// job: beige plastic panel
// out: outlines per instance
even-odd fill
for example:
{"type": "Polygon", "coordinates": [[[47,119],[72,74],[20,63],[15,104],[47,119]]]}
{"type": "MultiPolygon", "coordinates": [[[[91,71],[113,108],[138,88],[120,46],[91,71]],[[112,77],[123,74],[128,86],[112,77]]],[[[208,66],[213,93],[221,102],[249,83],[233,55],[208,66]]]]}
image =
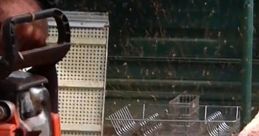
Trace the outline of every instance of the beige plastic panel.
{"type": "Polygon", "coordinates": [[[62,131],[62,136],[101,136],[101,133],[99,132],[85,132],[71,131],[62,131]]]}
{"type": "MultiPolygon", "coordinates": [[[[57,66],[59,81],[59,108],[61,119],[62,136],[101,136],[102,132],[104,104],[106,74],[107,54],[108,44],[109,25],[108,14],[84,12],[66,12],[67,18],[68,16],[71,32],[71,48],[66,56],[57,66]]],[[[58,34],[54,20],[48,20],[49,26],[49,32],[48,43],[56,43],[58,34]]]]}
{"type": "Polygon", "coordinates": [[[62,86],[68,86],[87,87],[104,87],[105,76],[106,60],[106,46],[104,45],[89,45],[77,44],[73,44],[70,51],[69,52],[65,58],[57,65],[59,80],[59,85],[62,86]]]}
{"type": "MultiPolygon", "coordinates": [[[[71,43],[82,44],[103,44],[105,45],[107,43],[108,27],[97,28],[93,28],[75,27],[71,27],[71,43]]],[[[48,42],[51,43],[56,43],[58,34],[56,27],[52,26],[50,26],[49,29],[49,35],[48,42]]]]}
{"type": "Polygon", "coordinates": [[[103,100],[103,95],[104,91],[101,89],[75,88],[69,87],[59,87],[59,111],[61,118],[61,129],[64,130],[68,130],[89,131],[101,131],[102,124],[103,100]]]}

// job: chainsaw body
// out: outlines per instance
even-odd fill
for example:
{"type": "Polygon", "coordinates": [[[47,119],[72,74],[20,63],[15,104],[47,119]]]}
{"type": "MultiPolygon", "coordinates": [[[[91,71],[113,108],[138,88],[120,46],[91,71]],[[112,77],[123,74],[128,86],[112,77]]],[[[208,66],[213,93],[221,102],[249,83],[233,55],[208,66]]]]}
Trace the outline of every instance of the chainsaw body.
{"type": "Polygon", "coordinates": [[[0,136],[61,136],[60,127],[60,121],[57,113],[52,112],[51,107],[51,97],[48,90],[45,86],[51,80],[41,75],[29,72],[19,70],[21,69],[30,67],[45,68],[51,66],[55,67],[55,64],[63,58],[70,48],[70,30],[67,18],[59,9],[48,9],[35,13],[34,15],[28,14],[17,16],[7,19],[4,23],[3,29],[4,49],[4,54],[0,60],[0,136]],[[53,17],[57,23],[58,35],[58,40],[56,44],[48,45],[40,48],[19,52],[16,47],[15,32],[15,25],[48,18],[49,17],[53,17]]]}

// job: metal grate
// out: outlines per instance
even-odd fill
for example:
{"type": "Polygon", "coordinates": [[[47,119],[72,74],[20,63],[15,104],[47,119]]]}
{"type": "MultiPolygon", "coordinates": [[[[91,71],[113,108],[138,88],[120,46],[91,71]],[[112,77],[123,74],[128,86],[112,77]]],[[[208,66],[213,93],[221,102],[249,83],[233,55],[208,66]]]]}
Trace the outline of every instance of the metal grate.
{"type": "MultiPolygon", "coordinates": [[[[65,12],[69,20],[71,31],[71,49],[64,59],[57,65],[59,80],[59,110],[61,118],[61,122],[62,136],[98,136],[102,135],[103,122],[105,89],[107,59],[108,41],[109,27],[108,15],[104,13],[74,12],[65,12]]],[[[51,19],[48,21],[49,25],[49,32],[48,43],[56,43],[58,34],[54,20],[51,19]]]]}
{"type": "Polygon", "coordinates": [[[111,132],[111,136],[117,135],[122,136],[127,135],[118,132],[124,129],[124,131],[126,130],[135,136],[134,134],[142,136],[228,136],[235,135],[239,132],[240,118],[240,107],[236,106],[227,106],[205,105],[199,105],[199,117],[194,120],[192,118],[186,119],[187,118],[173,119],[166,115],[170,104],[136,104],[129,106],[127,106],[131,112],[130,118],[118,111],[125,111],[125,108],[121,108],[121,106],[114,104],[114,107],[110,109],[107,113],[109,115],[106,119],[112,124],[106,123],[107,127],[105,127],[107,131],[111,132]],[[133,134],[132,129],[132,123],[136,124],[140,124],[140,126],[135,125],[134,124],[135,128],[140,128],[140,131],[135,129],[133,134]],[[115,131],[110,131],[110,125],[112,125],[115,131]]]}
{"type": "Polygon", "coordinates": [[[126,106],[112,114],[108,117],[110,119],[113,126],[118,136],[130,136],[134,135],[135,131],[137,131],[139,129],[140,125],[133,120],[133,117],[128,107],[129,106],[126,106]]]}
{"type": "Polygon", "coordinates": [[[232,135],[230,134],[231,130],[231,127],[224,122],[224,118],[221,112],[220,111],[216,111],[216,112],[208,116],[207,123],[208,123],[207,128],[210,136],[223,136],[232,135]]]}
{"type": "Polygon", "coordinates": [[[130,106],[132,105],[127,105],[108,116],[109,121],[110,120],[113,127],[115,131],[118,136],[133,136],[137,135],[150,136],[158,136],[159,134],[157,133],[160,128],[161,128],[162,124],[159,122],[153,121],[156,120],[159,116],[158,112],[150,116],[144,120],[139,122],[140,121],[135,121],[129,108],[133,109],[135,108],[130,106]]]}

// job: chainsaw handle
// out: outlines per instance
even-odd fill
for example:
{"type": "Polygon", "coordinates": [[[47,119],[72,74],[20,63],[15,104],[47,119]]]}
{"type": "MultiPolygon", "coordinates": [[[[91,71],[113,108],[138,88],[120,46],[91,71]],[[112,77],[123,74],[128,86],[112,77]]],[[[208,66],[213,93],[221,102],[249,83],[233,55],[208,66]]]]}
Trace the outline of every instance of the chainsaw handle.
{"type": "Polygon", "coordinates": [[[62,11],[56,8],[52,8],[54,9],[49,9],[38,12],[34,13],[36,14],[31,14],[29,13],[12,17],[6,20],[3,25],[3,31],[4,49],[3,60],[10,66],[16,65],[15,64],[18,59],[21,59],[17,47],[16,49],[15,30],[15,26],[19,24],[33,22],[31,21],[45,19],[50,17],[54,18],[57,24],[58,34],[58,39],[57,43],[60,44],[70,43],[70,30],[69,23],[67,18],[62,11]]]}

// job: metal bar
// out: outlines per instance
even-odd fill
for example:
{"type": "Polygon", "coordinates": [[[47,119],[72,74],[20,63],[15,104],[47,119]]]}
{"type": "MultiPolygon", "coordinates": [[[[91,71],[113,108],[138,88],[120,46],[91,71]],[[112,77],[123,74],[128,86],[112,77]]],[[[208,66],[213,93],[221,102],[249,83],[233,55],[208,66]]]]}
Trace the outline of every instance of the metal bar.
{"type": "Polygon", "coordinates": [[[242,67],[242,97],[243,95],[242,104],[242,116],[241,123],[243,127],[245,125],[250,121],[251,117],[251,106],[252,86],[252,56],[253,36],[253,15],[254,15],[253,11],[254,5],[254,1],[252,0],[244,0],[244,15],[245,15],[243,24],[244,42],[243,50],[242,67]]]}
{"type": "Polygon", "coordinates": [[[143,119],[145,119],[145,110],[146,108],[144,103],[143,105],[142,118],[143,119]]]}
{"type": "MultiPolygon", "coordinates": [[[[172,58],[168,57],[148,57],[130,56],[110,56],[108,57],[109,61],[114,62],[122,62],[120,61],[127,62],[147,62],[147,63],[154,62],[168,62],[189,63],[202,63],[206,64],[210,63],[215,64],[240,64],[242,63],[242,59],[236,58],[203,58],[185,57],[176,57],[172,58]]],[[[253,62],[253,64],[259,64],[259,59],[254,59],[253,62]]]]}
{"type": "MultiPolygon", "coordinates": [[[[198,86],[219,87],[239,87],[241,86],[241,82],[231,81],[214,81],[208,80],[204,81],[190,80],[171,80],[163,79],[165,80],[153,79],[116,79],[108,79],[107,81],[108,85],[112,86],[115,85],[126,85],[130,84],[136,86],[146,86],[155,85],[153,86],[162,85],[176,85],[193,86],[198,86]]],[[[259,86],[259,83],[255,83],[252,85],[256,86],[259,86]]]]}
{"type": "Polygon", "coordinates": [[[207,124],[207,104],[205,107],[205,116],[204,114],[205,118],[204,116],[205,124],[207,124]]]}

